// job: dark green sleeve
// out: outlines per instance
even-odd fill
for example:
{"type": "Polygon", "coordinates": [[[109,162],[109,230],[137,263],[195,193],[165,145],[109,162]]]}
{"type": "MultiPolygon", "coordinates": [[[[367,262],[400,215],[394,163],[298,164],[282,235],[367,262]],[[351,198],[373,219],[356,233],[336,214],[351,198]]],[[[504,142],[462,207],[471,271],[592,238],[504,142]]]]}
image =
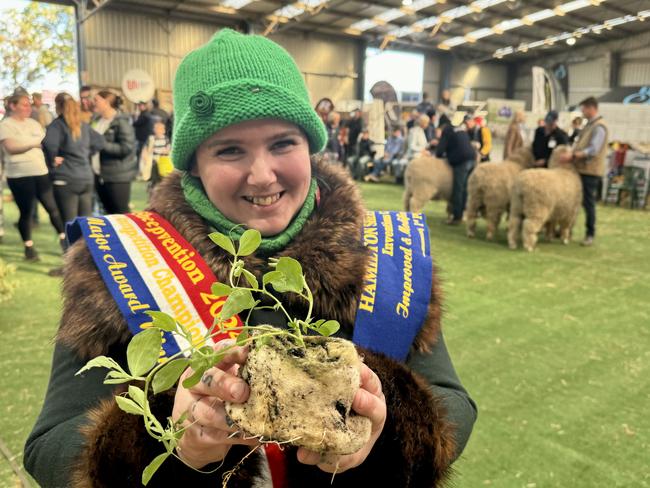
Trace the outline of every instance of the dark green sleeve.
{"type": "MultiPolygon", "coordinates": [[[[83,424],[87,411],[101,400],[114,394],[114,387],[102,384],[107,371],[103,368],[94,368],[76,377],[76,372],[86,364],[86,360],[82,360],[69,349],[57,344],[54,350],[51,374],[43,406],[35,425],[26,442],[24,453],[24,466],[42,488],[70,486],[69,478],[72,466],[81,452],[83,440],[78,428],[83,424]]],[[[124,365],[124,351],[122,349],[111,352],[115,360],[124,365]]]]}
{"type": "Polygon", "coordinates": [[[456,457],[460,456],[466,445],[477,417],[477,406],[462,385],[453,365],[441,333],[435,346],[432,347],[431,353],[412,352],[407,362],[408,367],[425,378],[431,386],[434,396],[443,398],[447,409],[447,420],[456,424],[455,436],[457,448],[456,457]]]}

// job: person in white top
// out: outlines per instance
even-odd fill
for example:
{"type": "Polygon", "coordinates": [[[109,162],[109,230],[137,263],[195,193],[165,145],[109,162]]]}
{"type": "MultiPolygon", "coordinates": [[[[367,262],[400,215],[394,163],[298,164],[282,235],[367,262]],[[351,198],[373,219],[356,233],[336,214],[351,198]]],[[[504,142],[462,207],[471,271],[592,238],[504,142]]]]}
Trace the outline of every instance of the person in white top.
{"type": "Polygon", "coordinates": [[[407,157],[409,160],[417,156],[424,154],[428,144],[424,130],[429,124],[431,119],[426,115],[421,115],[417,120],[417,125],[415,125],[409,130],[408,137],[407,157]]]}
{"type": "Polygon", "coordinates": [[[59,236],[62,247],[65,243],[64,225],[54,199],[52,187],[41,146],[41,142],[45,134],[44,130],[40,124],[31,118],[31,107],[28,96],[23,94],[19,94],[11,97],[9,101],[11,115],[0,123],[0,141],[5,152],[5,168],[8,185],[13,195],[20,212],[18,226],[25,248],[25,259],[30,260],[38,260],[38,254],[35,249],[31,234],[31,218],[37,198],[49,214],[51,222],[59,236]]]}

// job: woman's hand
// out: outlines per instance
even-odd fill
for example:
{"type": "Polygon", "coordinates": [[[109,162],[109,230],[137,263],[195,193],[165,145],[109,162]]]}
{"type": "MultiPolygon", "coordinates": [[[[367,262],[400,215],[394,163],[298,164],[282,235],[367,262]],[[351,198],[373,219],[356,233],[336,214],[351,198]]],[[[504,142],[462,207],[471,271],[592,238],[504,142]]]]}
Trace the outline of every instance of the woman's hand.
{"type": "MultiPolygon", "coordinates": [[[[182,386],[182,381],[193,373],[189,368],[181,377],[175,397],[172,418],[176,421],[183,413],[187,413],[187,418],[183,424],[186,430],[179,442],[177,450],[180,458],[192,467],[199,469],[211,463],[222,461],[233,444],[240,444],[253,446],[258,443],[256,439],[245,440],[236,435],[231,435],[238,430],[228,421],[224,406],[225,401],[243,403],[248,399],[250,392],[248,385],[236,375],[238,367],[244,363],[248,354],[248,348],[236,347],[231,349],[220,363],[205,372],[198,384],[188,390],[182,386]]],[[[216,344],[216,350],[235,344],[233,340],[223,340],[216,344]]]]}
{"type": "Polygon", "coordinates": [[[387,413],[385,397],[382,391],[381,382],[376,374],[364,364],[362,364],[361,375],[361,387],[357,392],[352,404],[353,410],[360,415],[367,417],[371,420],[371,434],[367,443],[358,451],[349,455],[325,455],[300,447],[297,452],[298,461],[310,465],[316,465],[323,471],[330,473],[340,473],[358,466],[363,463],[373,448],[383,429],[387,413]]]}

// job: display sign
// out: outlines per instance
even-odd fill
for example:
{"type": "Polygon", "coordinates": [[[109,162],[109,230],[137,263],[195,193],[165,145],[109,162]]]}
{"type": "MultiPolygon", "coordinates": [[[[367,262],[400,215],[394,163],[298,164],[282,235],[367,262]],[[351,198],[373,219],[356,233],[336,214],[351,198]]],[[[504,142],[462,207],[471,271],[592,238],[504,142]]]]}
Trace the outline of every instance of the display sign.
{"type": "Polygon", "coordinates": [[[153,98],[155,91],[155,85],[153,79],[146,71],[139,69],[130,69],[124,75],[122,81],[122,90],[126,98],[133,103],[137,103],[141,101],[147,102],[153,98]]]}
{"type": "Polygon", "coordinates": [[[495,124],[508,124],[512,119],[512,118],[517,111],[524,111],[526,102],[523,100],[489,98],[487,98],[487,117],[488,123],[495,124]]]}

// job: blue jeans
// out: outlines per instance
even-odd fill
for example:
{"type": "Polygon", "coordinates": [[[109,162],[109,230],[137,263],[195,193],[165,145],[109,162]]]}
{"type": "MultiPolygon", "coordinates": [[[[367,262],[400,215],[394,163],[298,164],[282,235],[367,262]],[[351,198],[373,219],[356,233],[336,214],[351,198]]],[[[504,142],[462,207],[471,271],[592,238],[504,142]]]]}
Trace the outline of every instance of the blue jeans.
{"type": "Polygon", "coordinates": [[[388,164],[392,163],[396,158],[396,156],[392,156],[388,158],[383,158],[375,160],[374,163],[372,174],[374,176],[379,177],[381,173],[385,168],[388,164]]]}

